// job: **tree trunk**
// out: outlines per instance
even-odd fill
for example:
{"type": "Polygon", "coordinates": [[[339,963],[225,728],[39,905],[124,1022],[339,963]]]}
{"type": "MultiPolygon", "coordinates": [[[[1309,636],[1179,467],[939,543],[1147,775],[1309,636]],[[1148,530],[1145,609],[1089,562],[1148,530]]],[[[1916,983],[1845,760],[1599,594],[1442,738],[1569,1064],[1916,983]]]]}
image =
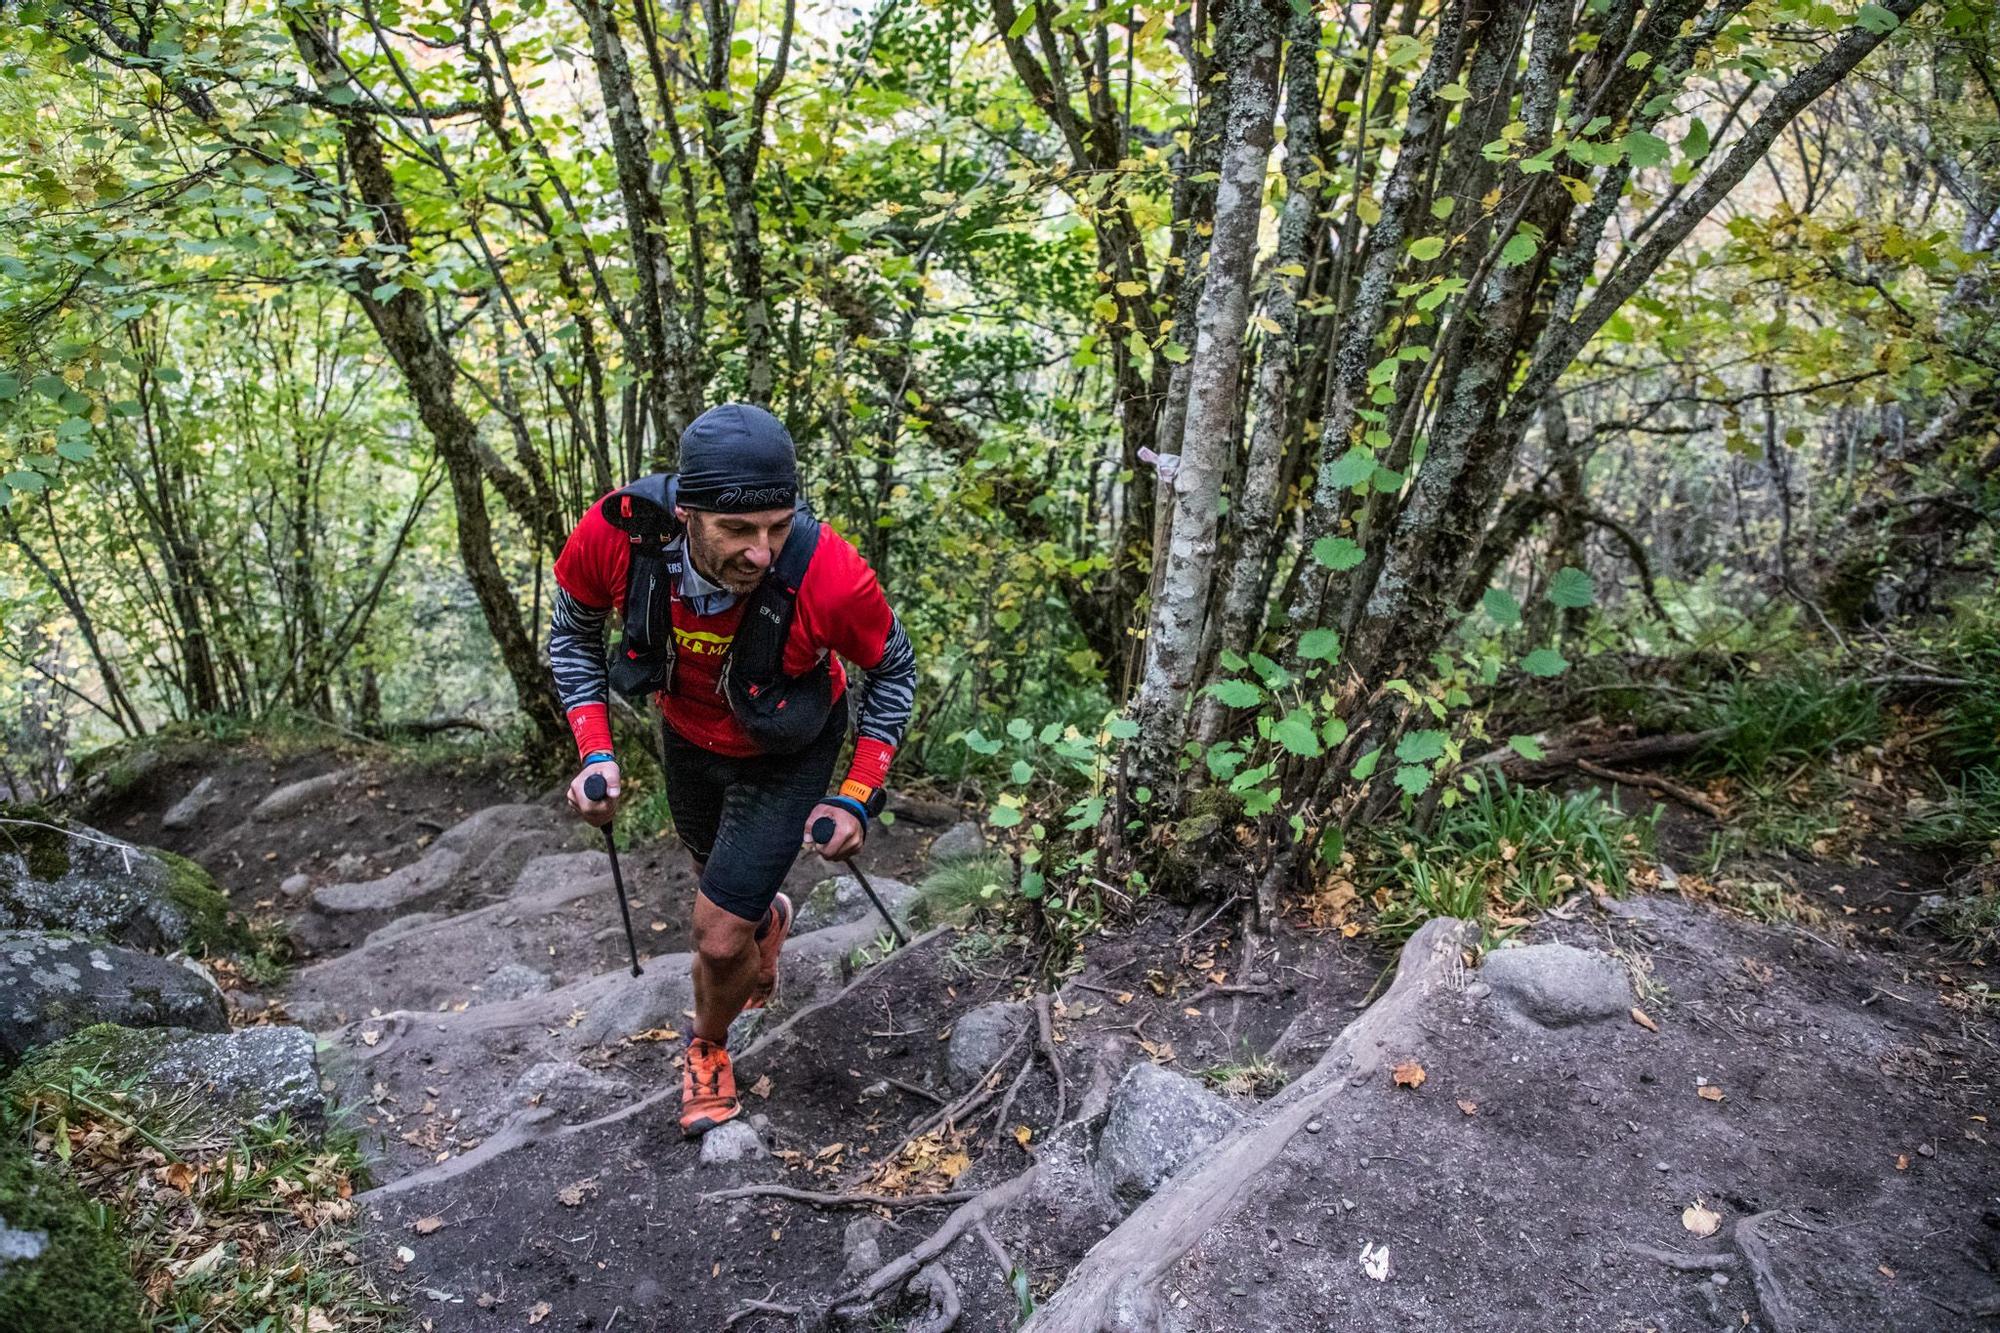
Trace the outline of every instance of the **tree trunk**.
{"type": "Polygon", "coordinates": [[[1140,727],[1137,777],[1162,792],[1172,790],[1172,761],[1184,734],[1185,713],[1194,687],[1204,620],[1213,584],[1221,488],[1234,438],[1249,284],[1261,214],[1264,179],[1272,144],[1282,7],[1248,0],[1230,5],[1218,26],[1216,63],[1225,75],[1229,108],[1207,274],[1197,316],[1196,341],[1189,374],[1189,402],[1179,466],[1173,483],[1170,549],[1155,556],[1167,562],[1149,624],[1145,670],[1137,706],[1140,727]]]}
{"type": "MultiPolygon", "coordinates": [[[[1286,112],[1285,198],[1264,314],[1278,327],[1263,341],[1251,406],[1253,420],[1246,471],[1229,518],[1236,549],[1221,610],[1218,643],[1235,647],[1252,644],[1261,634],[1276,548],[1286,446],[1292,435],[1288,410],[1297,365],[1298,293],[1303,283],[1306,242],[1320,205],[1320,191],[1304,184],[1319,153],[1319,16],[1312,8],[1293,18],[1285,60],[1286,112]]],[[[1212,697],[1202,700],[1197,733],[1204,746],[1217,739],[1226,710],[1212,697]]]]}

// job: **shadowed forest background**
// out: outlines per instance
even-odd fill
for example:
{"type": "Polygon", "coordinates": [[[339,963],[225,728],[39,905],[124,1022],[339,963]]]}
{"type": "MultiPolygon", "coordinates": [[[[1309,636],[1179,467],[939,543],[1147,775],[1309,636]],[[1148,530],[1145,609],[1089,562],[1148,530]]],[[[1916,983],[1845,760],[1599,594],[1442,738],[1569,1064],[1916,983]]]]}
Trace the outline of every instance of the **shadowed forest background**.
{"type": "MultiPolygon", "coordinates": [[[[2000,289],[2000,22],[1990,4],[1699,0],[1049,2],[706,0],[0,0],[0,784],[37,821],[116,795],[164,753],[288,755],[318,746],[554,781],[572,760],[545,658],[552,563],[577,517],[606,490],[671,465],[681,428],[721,400],[765,403],[792,431],[811,502],[875,567],[919,654],[918,712],[891,781],[975,817],[986,852],[935,893],[1021,950],[1022,975],[1055,979],[1158,903],[1241,930],[1239,949],[1296,929],[1391,946],[1439,916],[1475,921],[1490,946],[1568,901],[1660,886],[1662,819],[1705,820],[1672,854],[1704,900],[1744,917],[1835,936],[1851,926],[1783,867],[1920,857],[1945,956],[1984,969],[2000,933],[2000,289]]],[[[276,905],[211,866],[241,919],[229,950],[264,985],[298,963],[276,905]]],[[[656,773],[635,758],[623,837],[649,847],[671,832],[656,773]]],[[[1982,1018],[1995,1001],[1982,970],[1955,991],[1982,1018]]],[[[620,748],[642,756],[649,725],[623,709],[620,748]]]]}

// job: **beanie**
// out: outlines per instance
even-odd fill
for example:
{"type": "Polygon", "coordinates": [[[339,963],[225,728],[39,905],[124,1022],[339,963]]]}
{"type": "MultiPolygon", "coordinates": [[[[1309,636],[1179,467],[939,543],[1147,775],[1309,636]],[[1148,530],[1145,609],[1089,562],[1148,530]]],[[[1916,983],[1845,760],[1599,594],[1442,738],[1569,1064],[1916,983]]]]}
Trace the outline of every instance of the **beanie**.
{"type": "Polygon", "coordinates": [[[716,512],[737,513],[793,507],[798,493],[794,443],[782,423],[770,413],[749,403],[723,403],[699,415],[681,436],[678,502],[689,508],[716,512]]]}

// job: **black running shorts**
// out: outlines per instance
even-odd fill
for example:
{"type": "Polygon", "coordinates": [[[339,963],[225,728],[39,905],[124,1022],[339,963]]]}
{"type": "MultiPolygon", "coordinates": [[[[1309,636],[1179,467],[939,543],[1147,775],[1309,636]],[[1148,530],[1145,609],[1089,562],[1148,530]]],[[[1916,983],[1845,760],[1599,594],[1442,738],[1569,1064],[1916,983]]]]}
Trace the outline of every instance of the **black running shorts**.
{"type": "Polygon", "coordinates": [[[734,758],[720,755],[690,743],[661,719],[662,757],[668,803],[678,837],[694,856],[705,863],[699,891],[715,905],[747,921],[760,921],[799,853],[809,813],[828,793],[836,760],[845,737],[848,711],[844,699],[836,702],[820,735],[795,754],[734,758]]]}

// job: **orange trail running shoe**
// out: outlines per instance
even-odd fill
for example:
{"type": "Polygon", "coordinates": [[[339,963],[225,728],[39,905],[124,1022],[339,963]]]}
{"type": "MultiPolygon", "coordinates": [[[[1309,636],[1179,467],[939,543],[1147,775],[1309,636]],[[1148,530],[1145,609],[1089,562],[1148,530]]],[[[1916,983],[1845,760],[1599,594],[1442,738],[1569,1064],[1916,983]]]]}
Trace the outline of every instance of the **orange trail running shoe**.
{"type": "Polygon", "coordinates": [[[696,1138],[741,1114],[730,1058],[724,1046],[694,1036],[690,1041],[684,1060],[680,1124],[685,1137],[696,1138]]]}
{"type": "Polygon", "coordinates": [[[757,939],[759,951],[759,974],[755,987],[744,1006],[745,1011],[764,1008],[775,996],[777,988],[779,955],[793,922],[793,906],[787,894],[779,892],[774,898],[759,928],[757,939]]]}

